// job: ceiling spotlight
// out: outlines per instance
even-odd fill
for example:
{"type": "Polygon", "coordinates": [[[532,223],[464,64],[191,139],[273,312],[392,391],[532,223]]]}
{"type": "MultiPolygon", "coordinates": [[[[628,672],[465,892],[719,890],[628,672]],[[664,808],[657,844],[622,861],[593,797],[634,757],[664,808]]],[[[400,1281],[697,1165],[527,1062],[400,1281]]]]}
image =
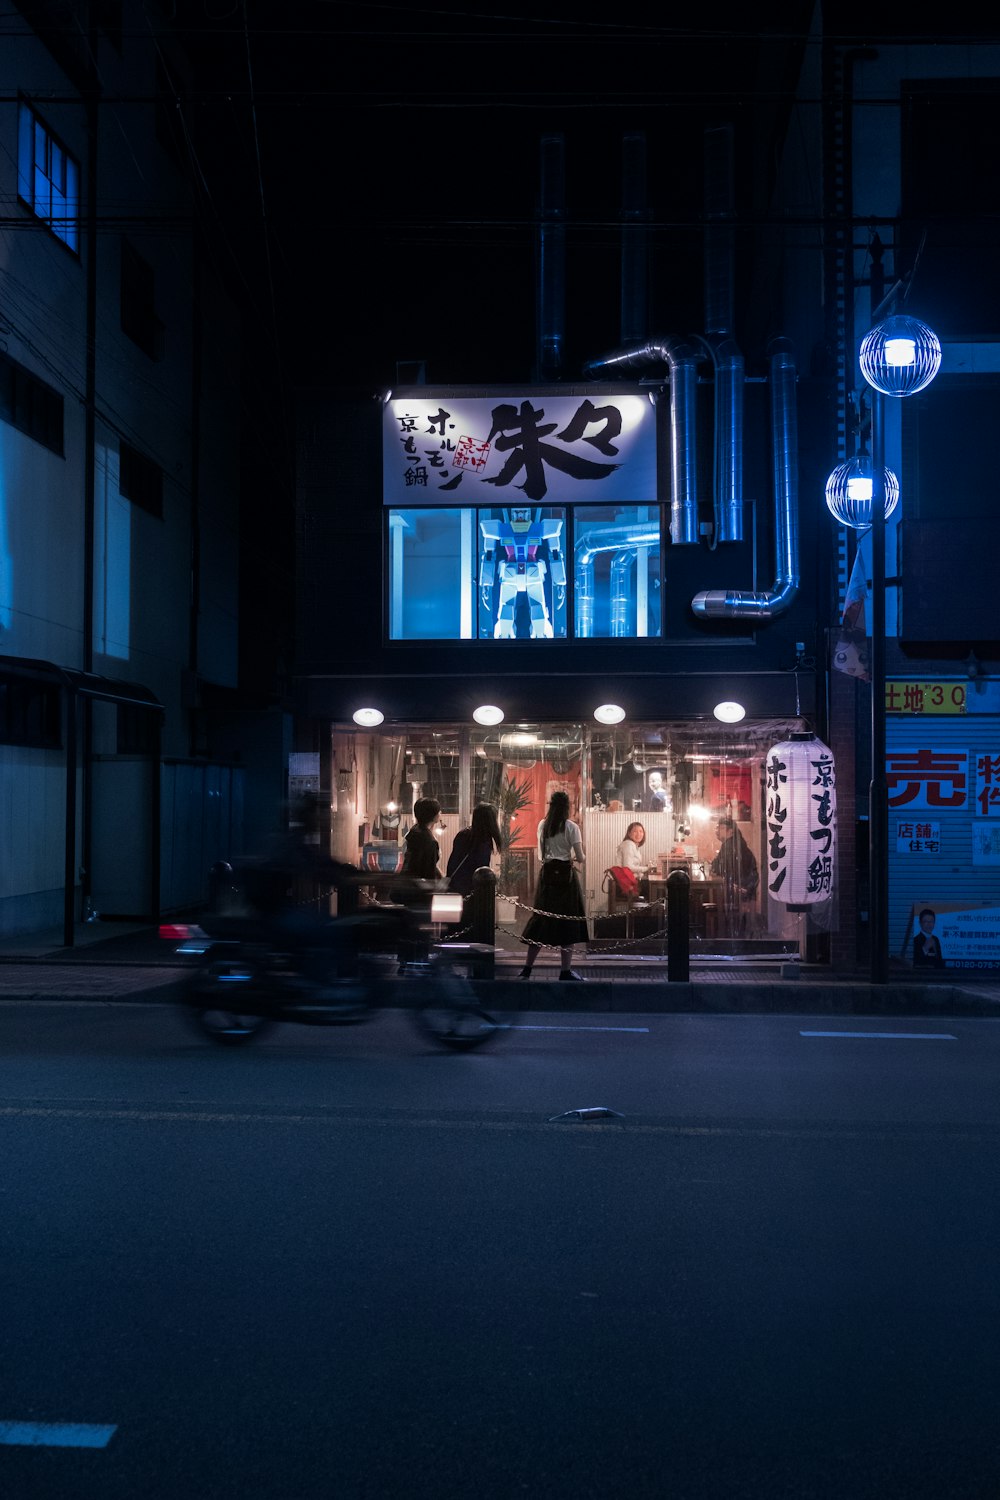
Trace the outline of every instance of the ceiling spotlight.
{"type": "Polygon", "coordinates": [[[724,723],[737,723],[744,719],[747,709],[741,704],[734,701],[723,701],[716,705],[713,712],[716,719],[724,723]]]}
{"type": "Polygon", "coordinates": [[[478,707],[473,711],[473,719],[478,723],[485,726],[492,726],[500,723],[505,719],[504,711],[496,705],[485,704],[478,707]]]}
{"type": "Polygon", "coordinates": [[[603,704],[594,709],[594,719],[603,724],[616,724],[622,722],[625,717],[625,709],[615,704],[603,704]]]}
{"type": "Polygon", "coordinates": [[[376,708],[370,707],[363,707],[355,711],[352,716],[355,723],[362,727],[376,727],[384,721],[384,714],[376,708]]]}

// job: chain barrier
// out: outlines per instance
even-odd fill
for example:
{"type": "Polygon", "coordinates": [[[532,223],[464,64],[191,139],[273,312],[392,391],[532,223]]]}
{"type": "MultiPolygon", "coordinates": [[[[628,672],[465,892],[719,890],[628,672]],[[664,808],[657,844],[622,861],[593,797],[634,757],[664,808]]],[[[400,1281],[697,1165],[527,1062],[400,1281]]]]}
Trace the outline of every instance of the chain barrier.
{"type": "MultiPolygon", "coordinates": [[[[601,940],[601,952],[623,952],[632,950],[636,945],[667,938],[667,926],[663,925],[641,937],[617,941],[601,940]]],[[[538,914],[559,921],[580,921],[579,916],[550,912],[529,905],[512,896],[503,896],[498,893],[497,900],[503,900],[529,915],[538,914]]],[[[522,934],[498,921],[494,924],[496,932],[522,942],[522,934]]],[[[457,941],[470,935],[473,930],[472,926],[465,926],[457,932],[448,934],[447,942],[457,941]]],[[[665,918],[666,902],[662,897],[645,905],[641,910],[648,911],[658,908],[662,910],[665,918]]],[[[397,903],[379,901],[372,896],[368,904],[391,910],[397,903]]],[[[541,942],[536,946],[557,951],[561,945],[541,942]]]]}
{"type": "MultiPolygon", "coordinates": [[[[639,944],[667,936],[667,927],[665,925],[641,937],[612,942],[601,940],[601,951],[628,951],[639,944]]],[[[498,900],[502,899],[520,910],[530,914],[537,914],[557,920],[579,922],[579,916],[544,911],[522,902],[513,896],[498,896],[498,900]]],[[[522,934],[498,922],[495,930],[522,942],[522,934]]],[[[642,910],[662,909],[665,917],[666,903],[662,897],[643,906],[642,910]]],[[[561,945],[541,942],[536,945],[543,948],[558,949],[561,945]]]]}

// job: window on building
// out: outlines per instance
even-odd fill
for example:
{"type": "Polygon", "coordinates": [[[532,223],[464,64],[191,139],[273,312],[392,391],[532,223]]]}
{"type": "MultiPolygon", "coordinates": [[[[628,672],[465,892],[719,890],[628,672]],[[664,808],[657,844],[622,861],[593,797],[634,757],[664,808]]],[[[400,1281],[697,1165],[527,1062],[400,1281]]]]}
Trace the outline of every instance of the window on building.
{"type": "Polygon", "coordinates": [[[60,744],[60,708],[58,687],[45,683],[28,681],[0,675],[0,743],[35,748],[57,748],[60,744]]]}
{"type": "Polygon", "coordinates": [[[64,451],[64,405],[62,396],[5,353],[0,352],[0,418],[61,456],[64,451]]]}
{"type": "Polygon", "coordinates": [[[134,504],[156,518],[163,519],[163,474],[159,466],[124,441],[119,442],[119,492],[134,504]]]}
{"type": "Polygon", "coordinates": [[[659,556],[660,550],[660,512],[657,506],[619,506],[611,507],[577,507],[574,511],[574,617],[576,638],[659,636],[660,630],[659,556]]]}
{"type": "Polygon", "coordinates": [[[19,107],[18,196],[75,254],[79,252],[80,174],[78,163],[30,107],[22,102],[19,107]]]}
{"type": "Polygon", "coordinates": [[[121,57],[123,46],[123,0],[96,0],[98,25],[116,51],[121,57]]]}
{"type": "Polygon", "coordinates": [[[433,639],[528,640],[605,637],[650,638],[661,633],[660,567],[661,511],[657,505],[636,506],[514,507],[467,509],[394,509],[389,511],[389,635],[392,640],[433,639]]]}
{"type": "Polygon", "coordinates": [[[121,244],[120,309],[121,328],[130,339],[151,358],[157,359],[162,355],[163,325],[156,314],[154,270],[128,241],[123,239],[121,244]]]}
{"type": "Polygon", "coordinates": [[[148,755],[153,753],[157,745],[158,720],[156,714],[143,704],[118,703],[117,710],[116,752],[120,755],[148,755]]]}
{"type": "Polygon", "coordinates": [[[188,165],[189,157],[182,113],[177,88],[162,58],[158,56],[156,61],[155,82],[155,133],[160,144],[175,164],[188,165]]]}

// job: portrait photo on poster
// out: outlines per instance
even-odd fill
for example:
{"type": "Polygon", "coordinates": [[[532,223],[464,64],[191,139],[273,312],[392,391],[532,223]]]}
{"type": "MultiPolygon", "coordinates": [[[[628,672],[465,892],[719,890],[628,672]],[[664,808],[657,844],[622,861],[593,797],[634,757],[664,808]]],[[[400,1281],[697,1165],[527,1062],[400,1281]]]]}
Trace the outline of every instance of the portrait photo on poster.
{"type": "Polygon", "coordinates": [[[917,969],[1000,969],[1000,905],[972,900],[945,901],[929,898],[912,903],[902,948],[902,958],[917,969]]]}

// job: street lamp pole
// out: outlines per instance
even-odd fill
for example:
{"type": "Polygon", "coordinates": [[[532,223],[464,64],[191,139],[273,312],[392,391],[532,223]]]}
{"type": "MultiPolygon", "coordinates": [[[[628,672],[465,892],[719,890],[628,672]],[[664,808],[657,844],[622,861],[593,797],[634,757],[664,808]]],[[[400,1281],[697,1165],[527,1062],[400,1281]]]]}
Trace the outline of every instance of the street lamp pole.
{"type": "Polygon", "coordinates": [[[885,682],[886,636],[885,625],[886,593],[885,460],[884,397],[881,391],[873,388],[871,406],[872,484],[871,518],[872,606],[870,659],[871,719],[870,735],[871,759],[869,794],[869,914],[870,976],[872,984],[885,984],[888,980],[888,812],[887,808],[885,682]]]}
{"type": "Polygon", "coordinates": [[[934,378],[941,364],[941,346],[936,334],[918,319],[895,313],[869,331],[862,341],[859,358],[861,373],[872,390],[872,487],[871,496],[872,602],[870,671],[871,681],[871,766],[869,796],[869,888],[870,972],[873,985],[887,983],[889,959],[888,950],[888,811],[886,759],[885,661],[886,655],[886,616],[885,521],[886,487],[884,412],[885,397],[904,398],[924,389],[934,378]]]}

